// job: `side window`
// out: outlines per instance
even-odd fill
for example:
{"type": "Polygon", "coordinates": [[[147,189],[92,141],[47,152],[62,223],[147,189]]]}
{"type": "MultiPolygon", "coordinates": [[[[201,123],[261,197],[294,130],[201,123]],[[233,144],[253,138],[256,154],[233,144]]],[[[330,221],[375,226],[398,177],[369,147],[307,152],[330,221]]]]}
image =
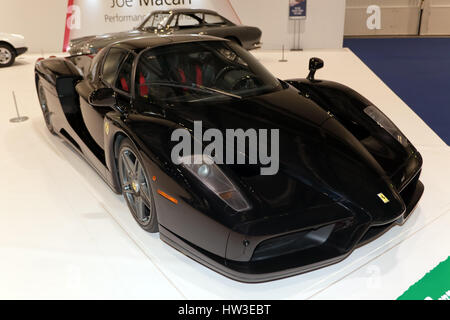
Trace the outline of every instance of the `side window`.
{"type": "Polygon", "coordinates": [[[132,70],[134,59],[135,58],[134,54],[130,53],[124,61],[120,67],[120,68],[117,79],[116,78],[115,88],[119,89],[128,93],[132,92],[131,91],[131,78],[132,70]]]}
{"type": "Polygon", "coordinates": [[[103,65],[102,74],[102,80],[111,86],[113,86],[118,70],[118,68],[126,57],[128,53],[127,51],[119,48],[111,48],[108,53],[106,57],[103,65]]]}
{"type": "Polygon", "coordinates": [[[139,97],[148,98],[149,95],[153,88],[152,85],[153,83],[166,82],[169,70],[161,64],[161,62],[156,55],[151,54],[150,50],[148,54],[143,55],[139,61],[136,72],[135,86],[136,96],[139,97]]]}
{"type": "Polygon", "coordinates": [[[222,17],[216,15],[210,14],[205,14],[204,19],[205,24],[209,24],[218,25],[225,24],[225,22],[222,17]]]}
{"type": "Polygon", "coordinates": [[[165,25],[167,21],[170,17],[170,15],[165,13],[163,14],[155,14],[153,20],[152,24],[155,28],[156,27],[159,25],[165,26],[165,25]]]}
{"type": "Polygon", "coordinates": [[[169,24],[166,26],[171,28],[176,27],[178,16],[174,15],[169,19],[171,19],[169,24]]]}
{"type": "Polygon", "coordinates": [[[178,17],[178,26],[181,27],[190,27],[199,26],[200,24],[201,18],[197,17],[198,16],[192,15],[180,14],[178,17]]]}

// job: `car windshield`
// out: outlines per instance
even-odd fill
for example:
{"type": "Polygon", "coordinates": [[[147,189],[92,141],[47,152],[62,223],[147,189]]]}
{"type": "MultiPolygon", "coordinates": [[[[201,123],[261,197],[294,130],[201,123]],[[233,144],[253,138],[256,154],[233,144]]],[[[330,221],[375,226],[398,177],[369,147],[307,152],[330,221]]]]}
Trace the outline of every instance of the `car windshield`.
{"type": "Polygon", "coordinates": [[[136,95],[141,98],[147,99],[151,102],[165,102],[169,103],[182,102],[192,102],[223,99],[241,99],[277,91],[282,89],[282,84],[249,53],[241,47],[231,42],[219,41],[205,41],[178,44],[158,47],[146,50],[141,55],[138,62],[136,73],[136,95]]]}
{"type": "Polygon", "coordinates": [[[148,19],[139,27],[139,29],[156,28],[160,29],[165,27],[167,23],[171,16],[171,13],[152,13],[148,19]]]}

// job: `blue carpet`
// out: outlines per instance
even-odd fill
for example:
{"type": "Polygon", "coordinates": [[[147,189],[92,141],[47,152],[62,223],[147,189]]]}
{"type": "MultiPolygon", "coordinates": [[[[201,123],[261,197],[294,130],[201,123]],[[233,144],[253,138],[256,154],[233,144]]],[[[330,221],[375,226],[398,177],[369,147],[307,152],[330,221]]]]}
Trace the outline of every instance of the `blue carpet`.
{"type": "Polygon", "coordinates": [[[344,46],[349,48],[367,65],[404,101],[450,146],[450,38],[389,38],[387,39],[345,39],[344,46]]]}

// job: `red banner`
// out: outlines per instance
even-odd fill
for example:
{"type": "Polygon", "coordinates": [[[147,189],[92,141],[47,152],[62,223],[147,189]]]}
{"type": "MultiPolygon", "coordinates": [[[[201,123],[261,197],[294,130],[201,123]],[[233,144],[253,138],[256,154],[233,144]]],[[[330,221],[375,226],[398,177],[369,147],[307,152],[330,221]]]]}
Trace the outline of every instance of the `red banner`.
{"type": "Polygon", "coordinates": [[[70,39],[70,35],[71,29],[68,24],[70,17],[71,19],[72,11],[72,7],[74,3],[74,0],[68,0],[68,5],[65,23],[65,32],[63,48],[63,52],[66,52],[69,45],[70,39]]]}

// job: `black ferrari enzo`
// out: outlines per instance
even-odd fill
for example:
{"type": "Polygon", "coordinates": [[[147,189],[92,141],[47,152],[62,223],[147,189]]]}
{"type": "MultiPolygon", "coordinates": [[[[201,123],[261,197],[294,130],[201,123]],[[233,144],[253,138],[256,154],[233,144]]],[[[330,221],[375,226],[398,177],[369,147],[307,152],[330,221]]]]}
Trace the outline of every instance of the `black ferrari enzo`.
{"type": "MultiPolygon", "coordinates": [[[[309,78],[283,81],[274,77],[248,52],[234,42],[207,36],[157,36],[121,41],[107,46],[96,55],[44,59],[37,62],[35,69],[36,86],[46,125],[51,132],[65,140],[89,162],[117,194],[123,194],[133,216],[141,227],[150,232],[159,232],[162,240],[199,262],[224,275],[241,282],[262,282],[294,275],[341,261],[356,248],[376,238],[395,225],[402,225],[412,212],[422,195],[424,188],[419,179],[422,166],[421,155],[401,132],[379,109],[353,90],[337,83],[315,79],[315,72],[323,66],[323,60],[311,58],[309,78]],[[262,163],[201,163],[175,162],[172,155],[174,146],[173,135],[175,130],[184,130],[194,137],[195,124],[201,121],[204,130],[213,129],[220,133],[231,129],[245,131],[277,130],[279,170],[271,175],[261,175],[262,163]]],[[[247,156],[248,147],[235,152],[247,156]]]]}

